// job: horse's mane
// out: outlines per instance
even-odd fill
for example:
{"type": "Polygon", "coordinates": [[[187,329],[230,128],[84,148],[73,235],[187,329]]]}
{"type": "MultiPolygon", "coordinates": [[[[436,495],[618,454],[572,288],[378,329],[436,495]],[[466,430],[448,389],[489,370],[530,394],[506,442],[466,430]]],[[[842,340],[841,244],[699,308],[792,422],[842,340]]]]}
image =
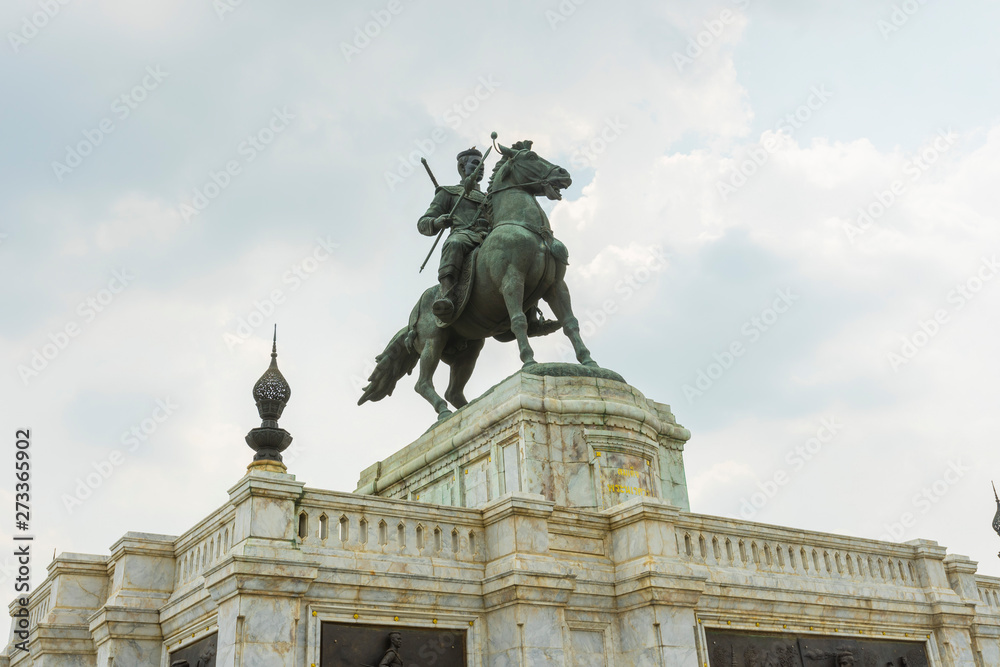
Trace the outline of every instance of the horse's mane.
{"type": "Polygon", "coordinates": [[[509,160],[508,156],[504,156],[494,165],[487,187],[487,194],[489,194],[493,187],[495,181],[500,170],[502,166],[506,164],[509,160]]]}
{"type": "MultiPolygon", "coordinates": [[[[499,182],[498,177],[502,178],[501,173],[502,168],[510,162],[512,158],[505,154],[494,166],[487,187],[487,195],[489,195],[494,185],[494,181],[499,182]]],[[[530,150],[533,143],[531,140],[524,140],[513,143],[511,149],[515,151],[530,150]]]]}

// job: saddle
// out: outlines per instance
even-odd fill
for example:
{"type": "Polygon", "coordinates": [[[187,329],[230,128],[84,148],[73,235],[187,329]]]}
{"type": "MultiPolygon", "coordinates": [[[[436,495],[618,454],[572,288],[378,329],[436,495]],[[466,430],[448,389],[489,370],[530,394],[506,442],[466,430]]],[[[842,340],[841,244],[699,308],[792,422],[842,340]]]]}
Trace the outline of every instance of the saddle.
{"type": "MultiPolygon", "coordinates": [[[[448,327],[462,315],[468,303],[474,287],[476,268],[480,246],[475,247],[465,258],[459,277],[452,291],[452,300],[455,306],[451,316],[447,321],[435,316],[436,325],[440,328],[448,327]]],[[[528,337],[544,336],[559,330],[562,326],[559,321],[546,319],[538,308],[533,308],[525,312],[528,316],[528,337]]],[[[568,255],[563,244],[556,239],[550,237],[555,247],[547,245],[554,260],[563,263],[567,263],[568,255]]],[[[509,329],[492,337],[501,342],[509,342],[515,340],[514,334],[509,329]]]]}

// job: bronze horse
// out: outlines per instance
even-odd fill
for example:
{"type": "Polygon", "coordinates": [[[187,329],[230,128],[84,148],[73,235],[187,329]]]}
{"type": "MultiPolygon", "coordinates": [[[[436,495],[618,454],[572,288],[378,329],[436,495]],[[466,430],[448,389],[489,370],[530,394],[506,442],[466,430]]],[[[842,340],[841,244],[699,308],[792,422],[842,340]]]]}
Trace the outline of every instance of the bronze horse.
{"type": "Polygon", "coordinates": [[[466,307],[452,324],[442,327],[430,308],[438,296],[438,285],[425,291],[411,313],[408,326],[400,330],[376,359],[376,366],[358,404],[390,396],[401,376],[410,373],[419,360],[420,368],[415,390],[433,405],[441,420],[452,414],[448,402],[458,409],[469,402],[463,393],[487,337],[496,336],[516,339],[524,369],[536,364],[530,344],[527,313],[535,309],[540,298],[547,303],[573,345],[577,360],[585,365],[597,367],[581,338],[578,320],[572,312],[570,294],[564,280],[568,255],[565,246],[553,237],[549,221],[535,197],[561,198],[560,190],[572,184],[569,172],[532,152],[530,141],[517,142],[511,147],[497,146],[502,156],[495,167],[487,191],[487,214],[491,230],[478,250],[473,284],[466,307]],[[433,387],[433,374],[441,360],[451,366],[449,386],[442,398],[433,387]]]}

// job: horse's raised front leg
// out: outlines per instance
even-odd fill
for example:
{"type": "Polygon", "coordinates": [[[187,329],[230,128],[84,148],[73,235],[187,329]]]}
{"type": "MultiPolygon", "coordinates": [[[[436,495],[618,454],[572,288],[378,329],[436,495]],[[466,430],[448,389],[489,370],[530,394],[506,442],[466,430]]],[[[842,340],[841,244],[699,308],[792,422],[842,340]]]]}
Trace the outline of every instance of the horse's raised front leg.
{"type": "Polygon", "coordinates": [[[420,355],[419,368],[419,377],[415,386],[415,391],[431,403],[437,412],[439,420],[446,418],[452,414],[445,400],[435,390],[433,384],[433,376],[440,360],[446,343],[446,336],[441,329],[432,333],[428,337],[421,336],[424,344],[420,355]]]}
{"type": "Polygon", "coordinates": [[[456,408],[460,408],[469,403],[464,394],[464,389],[474,370],[479,355],[485,344],[485,340],[473,340],[468,342],[466,349],[456,354],[451,364],[451,368],[449,385],[445,393],[446,400],[456,408]]]}
{"type": "Polygon", "coordinates": [[[524,288],[524,276],[509,270],[502,283],[501,290],[509,316],[511,330],[518,342],[520,357],[524,368],[536,364],[527,334],[527,318],[523,310],[524,288]]]}
{"type": "Polygon", "coordinates": [[[597,367],[597,363],[591,358],[590,352],[582,340],[579,323],[572,310],[569,290],[564,281],[560,280],[552,286],[543,298],[548,304],[557,318],[563,324],[563,331],[572,343],[578,362],[584,365],[597,367]]]}

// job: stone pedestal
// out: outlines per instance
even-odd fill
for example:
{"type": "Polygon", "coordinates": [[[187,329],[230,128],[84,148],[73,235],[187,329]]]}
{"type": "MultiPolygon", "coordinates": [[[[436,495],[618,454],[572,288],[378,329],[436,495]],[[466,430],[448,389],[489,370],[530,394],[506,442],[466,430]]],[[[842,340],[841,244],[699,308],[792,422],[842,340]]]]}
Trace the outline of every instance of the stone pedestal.
{"type": "Polygon", "coordinates": [[[159,666],[162,650],[162,637],[158,610],[169,598],[174,588],[175,561],[173,545],[175,537],[129,532],[112,547],[109,569],[112,573],[111,590],[108,600],[90,620],[90,630],[97,648],[97,665],[116,664],[155,667],[159,666]]]}
{"type": "Polygon", "coordinates": [[[307,563],[301,552],[289,549],[296,539],[296,505],[303,494],[304,484],[296,481],[293,475],[254,468],[230,490],[230,502],[236,507],[232,547],[226,557],[204,573],[204,584],[217,607],[218,640],[217,667],[236,667],[242,665],[267,665],[271,667],[294,667],[298,664],[297,651],[300,621],[304,604],[301,600],[318,573],[315,563],[307,563]]]}
{"type": "Polygon", "coordinates": [[[487,651],[492,664],[533,665],[566,665],[567,648],[564,644],[565,607],[575,586],[575,575],[555,558],[549,547],[548,520],[553,511],[553,503],[536,494],[514,493],[486,506],[483,513],[486,532],[487,558],[483,589],[487,626],[489,630],[487,651]]]}
{"type": "Polygon", "coordinates": [[[591,377],[543,377],[520,371],[431,429],[415,442],[362,472],[356,493],[466,507],[480,507],[512,491],[539,494],[559,506],[603,510],[635,497],[657,497],[685,510],[689,508],[682,453],[691,432],[677,424],[668,406],[646,399],[638,390],[621,381],[591,377]]]}
{"type": "Polygon", "coordinates": [[[615,564],[615,579],[621,631],[621,653],[629,664],[665,664],[680,667],[698,667],[698,658],[692,641],[696,624],[695,608],[705,588],[709,572],[704,567],[679,561],[675,525],[680,512],[673,507],[647,499],[637,499],[607,512],[610,518],[612,559],[615,564]]]}
{"type": "MultiPolygon", "coordinates": [[[[33,626],[28,640],[33,667],[88,667],[96,665],[95,641],[88,629],[88,619],[101,608],[107,598],[108,586],[108,557],[67,553],[61,555],[49,565],[46,581],[33,592],[30,613],[33,618],[33,626]]],[[[25,654],[16,651],[10,654],[14,658],[23,658],[25,654]]]]}

